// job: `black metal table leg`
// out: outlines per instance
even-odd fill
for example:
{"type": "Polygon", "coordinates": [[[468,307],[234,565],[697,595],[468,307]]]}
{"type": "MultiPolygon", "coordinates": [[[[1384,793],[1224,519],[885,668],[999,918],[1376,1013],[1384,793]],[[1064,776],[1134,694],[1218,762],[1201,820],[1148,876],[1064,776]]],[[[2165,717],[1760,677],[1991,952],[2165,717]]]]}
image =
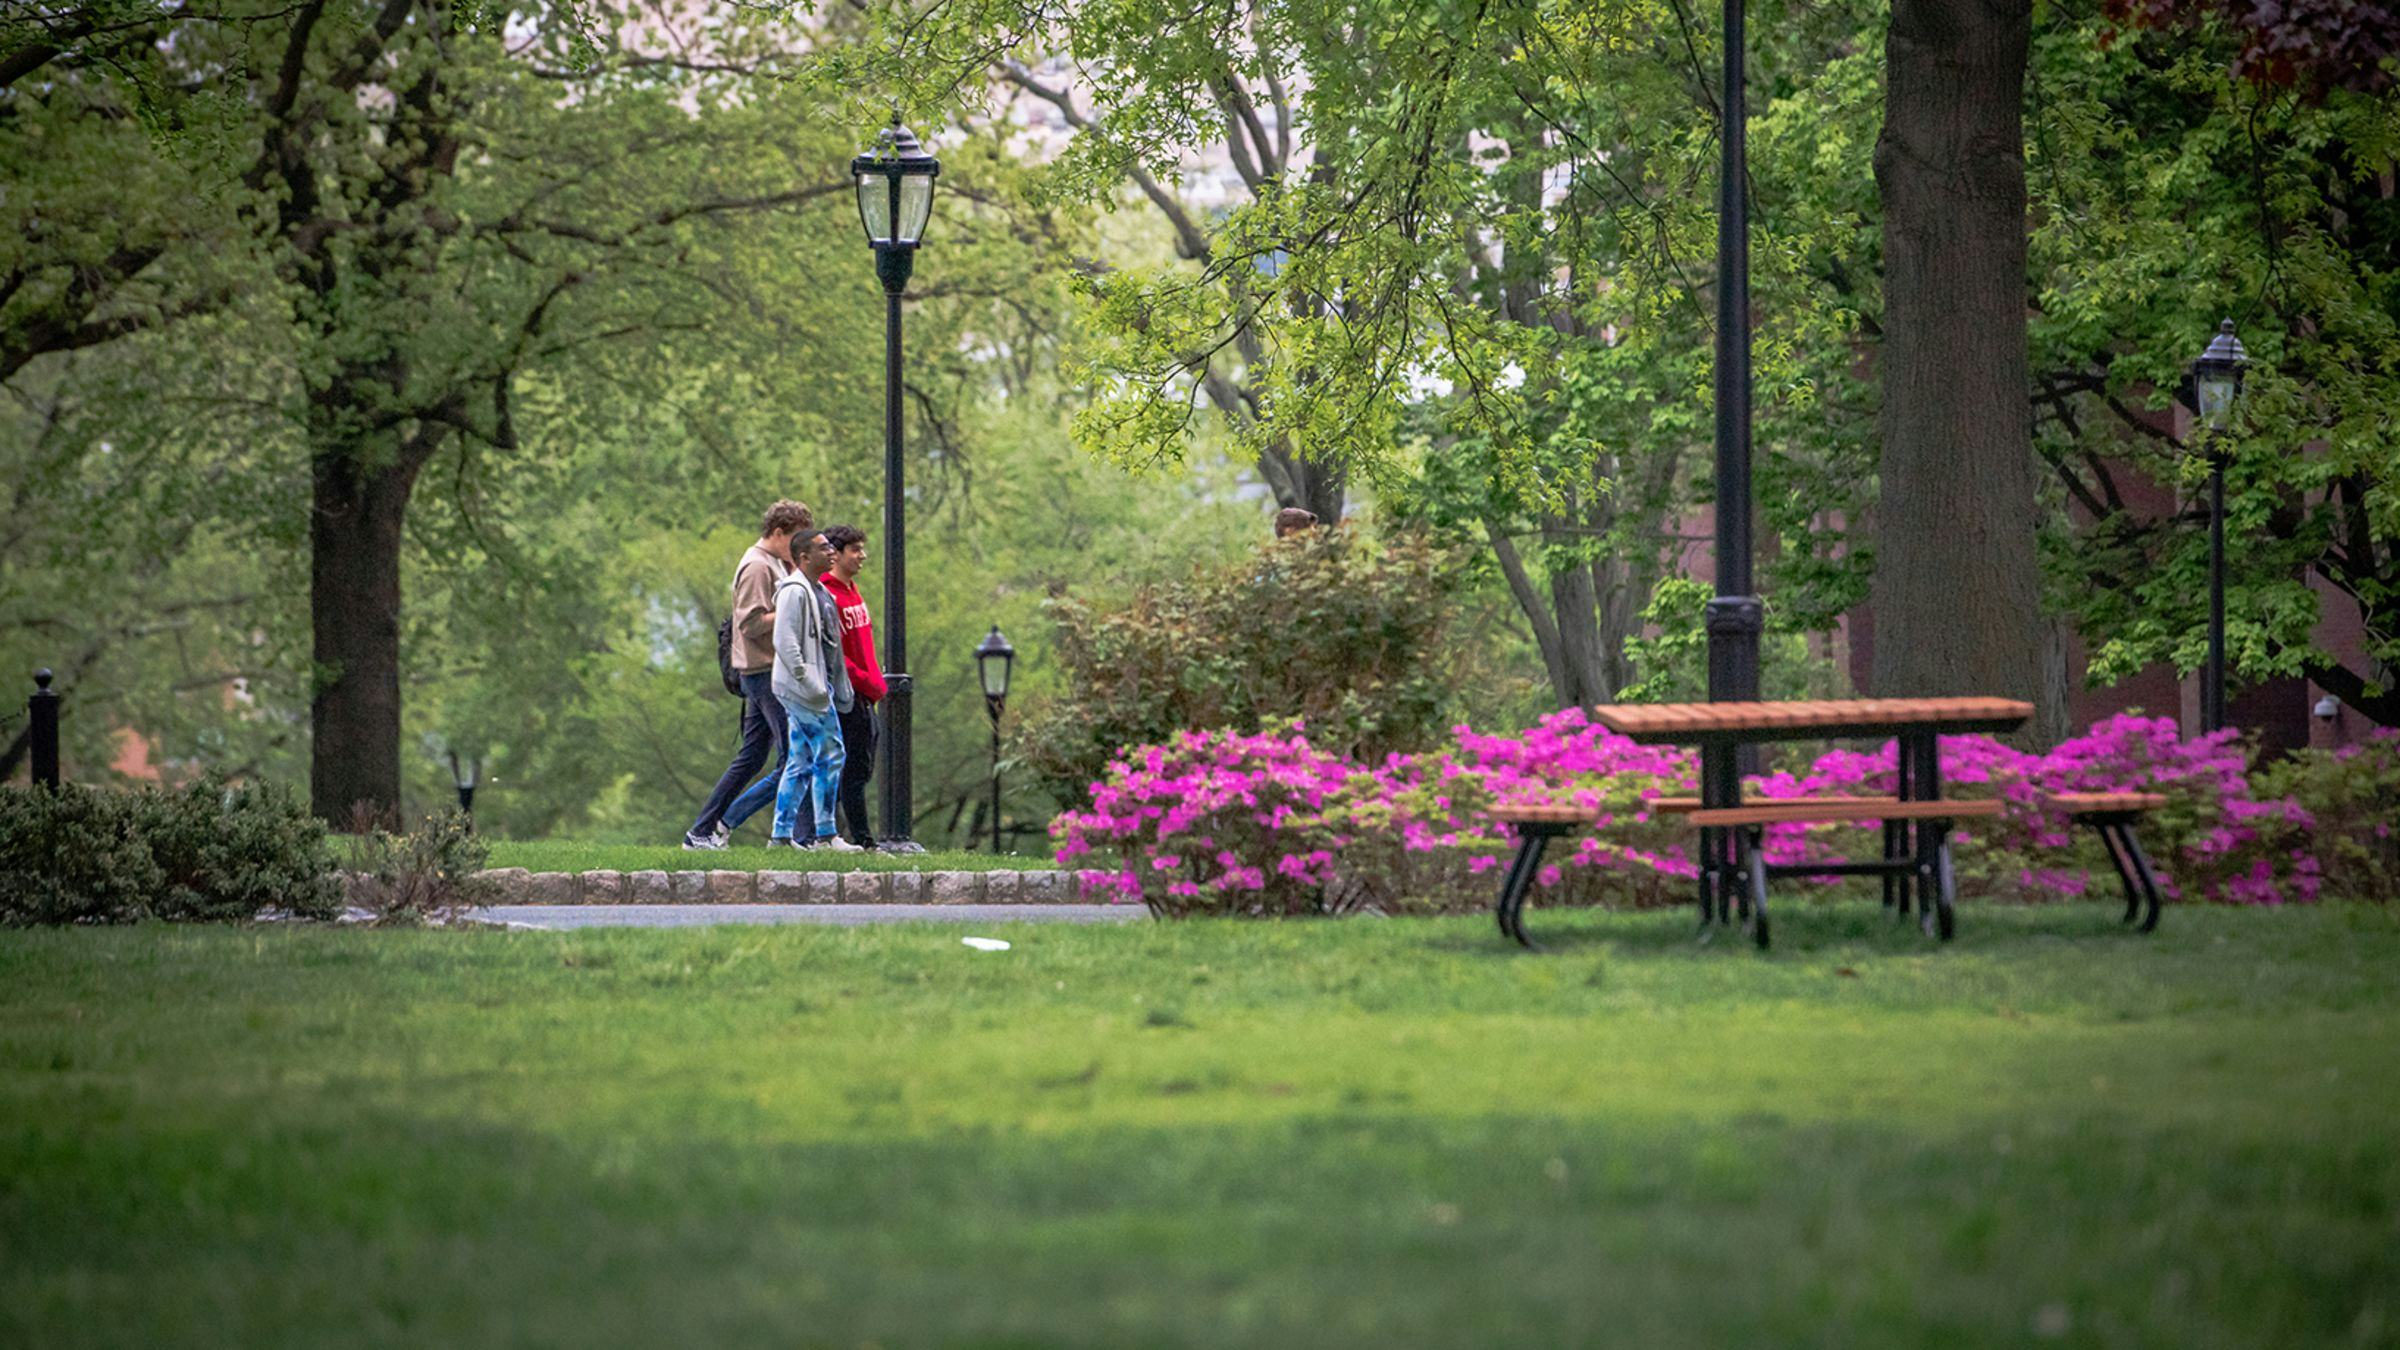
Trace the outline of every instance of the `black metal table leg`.
{"type": "MultiPolygon", "coordinates": [[[[1945,819],[1929,819],[1914,823],[1916,866],[1912,869],[1916,881],[1920,929],[1945,942],[1955,937],[1955,875],[1947,842],[1951,822],[1945,819]]],[[[1942,786],[1937,732],[1923,731],[1904,736],[1901,758],[1907,780],[1904,800],[1940,801],[1942,786]]]]}
{"type": "Polygon", "coordinates": [[[2115,827],[2140,880],[2147,904],[2146,915],[2138,930],[2144,933],[2153,932],[2160,918],[2160,895],[2155,875],[2136,838],[2130,823],[2123,823],[2115,827]]]}
{"type": "Polygon", "coordinates": [[[1716,896],[1716,878],[1714,848],[1716,830],[1711,827],[1704,827],[1699,830],[1695,848],[1700,928],[1704,931],[1714,923],[1716,896]]]}
{"type": "Polygon", "coordinates": [[[1525,933],[1522,924],[1522,913],[1525,896],[1538,872],[1547,844],[1555,831],[1536,824],[1519,826],[1522,837],[1518,853],[1505,880],[1496,910],[1496,917],[1501,933],[1530,949],[1536,946],[1525,933]]]}
{"type": "MultiPolygon", "coordinates": [[[[1882,860],[1887,864],[1893,861],[1898,852],[1896,822],[1886,820],[1882,828],[1882,860]]],[[[1896,909],[1896,877],[1887,873],[1881,879],[1883,908],[1888,912],[1896,909]]]]}
{"type": "Polygon", "coordinates": [[[1954,939],[1956,928],[1955,909],[1956,887],[1952,856],[1947,837],[1948,821],[1933,824],[1936,841],[1936,919],[1935,928],[1937,939],[1946,943],[1954,939]]]}
{"type": "MultiPolygon", "coordinates": [[[[1914,738],[1904,734],[1896,737],[1896,796],[1901,801],[1913,800],[1916,777],[1914,770],[1915,746],[1914,738]]],[[[1887,859],[1907,859],[1915,857],[1916,845],[1912,823],[1887,821],[1885,825],[1887,837],[1887,859]]],[[[1893,915],[1896,919],[1910,914],[1915,893],[1915,874],[1913,870],[1888,878],[1887,889],[1896,901],[1893,915]]]]}
{"type": "Polygon", "coordinates": [[[1500,902],[1493,910],[1493,918],[1500,921],[1500,937],[1512,937],[1526,946],[1534,946],[1524,935],[1521,915],[1524,908],[1524,890],[1534,882],[1534,870],[1541,865],[1541,856],[1550,844],[1550,833],[1533,824],[1517,825],[1517,855],[1507,868],[1507,879],[1500,883],[1500,902]]]}
{"type": "Polygon", "coordinates": [[[2128,924],[2134,923],[2140,913],[2141,901],[2136,879],[2129,861],[2121,850],[2116,833],[2116,826],[2110,823],[2091,822],[2102,842],[2120,882],[2127,903],[2121,922],[2128,924]]]}
{"type": "Polygon", "coordinates": [[[1767,873],[1763,850],[1763,829],[1754,828],[1744,832],[1741,848],[1744,855],[1747,890],[1747,918],[1756,945],[1761,951],[1769,948],[1770,936],[1767,903],[1767,873]]]}
{"type": "MultiPolygon", "coordinates": [[[[1735,888],[1741,884],[1738,868],[1738,852],[1734,832],[1720,827],[1701,829],[1701,936],[1705,941],[1712,923],[1723,925],[1731,923],[1735,888]]],[[[1714,809],[1740,805],[1740,765],[1735,746],[1724,744],[1702,744],[1700,750],[1699,788],[1703,807],[1714,809]]]]}

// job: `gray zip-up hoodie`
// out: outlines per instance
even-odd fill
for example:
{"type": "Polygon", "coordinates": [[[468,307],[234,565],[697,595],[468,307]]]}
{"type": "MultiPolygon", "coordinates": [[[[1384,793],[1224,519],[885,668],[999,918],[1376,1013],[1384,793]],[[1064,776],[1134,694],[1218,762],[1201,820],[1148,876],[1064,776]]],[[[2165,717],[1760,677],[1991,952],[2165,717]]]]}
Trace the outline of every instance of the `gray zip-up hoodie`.
{"type": "MultiPolygon", "coordinates": [[[[775,588],[774,659],[771,684],[774,694],[781,700],[819,714],[830,710],[832,692],[826,664],[827,645],[820,588],[803,574],[795,572],[781,580],[775,588]]],[[[838,631],[833,640],[838,661],[838,631]]]]}
{"type": "Polygon", "coordinates": [[[819,597],[826,651],[825,656],[826,666],[831,678],[831,694],[833,710],[839,714],[848,714],[854,709],[855,697],[847,663],[841,650],[842,632],[838,603],[820,579],[815,588],[819,597]]]}

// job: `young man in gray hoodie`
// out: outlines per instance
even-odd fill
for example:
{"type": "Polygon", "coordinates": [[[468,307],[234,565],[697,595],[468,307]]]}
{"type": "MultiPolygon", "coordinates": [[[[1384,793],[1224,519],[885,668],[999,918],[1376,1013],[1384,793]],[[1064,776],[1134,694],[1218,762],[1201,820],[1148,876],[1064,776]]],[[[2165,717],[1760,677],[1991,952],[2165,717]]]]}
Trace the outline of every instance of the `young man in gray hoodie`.
{"type": "Polygon", "coordinates": [[[809,527],[794,533],[794,553],[799,569],[776,585],[772,687],[785,713],[789,736],[784,774],[778,787],[770,845],[858,853],[859,846],[839,837],[835,827],[835,803],[845,756],[838,718],[838,702],[848,686],[833,603],[818,582],[833,562],[833,553],[820,530],[809,527]],[[803,800],[811,805],[808,833],[801,832],[803,800]]]}

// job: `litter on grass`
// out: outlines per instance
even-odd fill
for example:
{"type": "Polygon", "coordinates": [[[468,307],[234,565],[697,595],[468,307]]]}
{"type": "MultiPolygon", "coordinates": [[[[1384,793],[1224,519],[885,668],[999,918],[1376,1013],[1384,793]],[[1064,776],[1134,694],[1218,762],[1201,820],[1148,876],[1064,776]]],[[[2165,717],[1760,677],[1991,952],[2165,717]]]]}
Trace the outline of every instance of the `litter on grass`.
{"type": "Polygon", "coordinates": [[[1010,944],[1004,940],[981,937],[969,936],[961,939],[963,944],[980,951],[1004,951],[1010,949],[1010,944]]]}

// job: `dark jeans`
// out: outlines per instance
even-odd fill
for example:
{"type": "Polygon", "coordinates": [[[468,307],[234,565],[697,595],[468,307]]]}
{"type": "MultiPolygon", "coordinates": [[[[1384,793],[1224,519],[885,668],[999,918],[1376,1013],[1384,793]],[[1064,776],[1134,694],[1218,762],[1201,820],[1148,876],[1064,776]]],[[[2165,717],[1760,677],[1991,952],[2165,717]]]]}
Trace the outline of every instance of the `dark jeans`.
{"type": "Polygon", "coordinates": [[[690,833],[703,836],[714,831],[738,795],[772,758],[779,773],[789,736],[783,706],[771,689],[772,670],[740,675],[745,700],[740,725],[740,743],[732,761],[712,791],[690,833]]]}
{"type": "Polygon", "coordinates": [[[846,755],[839,787],[839,804],[846,838],[863,846],[873,846],[866,803],[866,786],[872,776],[878,737],[877,723],[869,705],[862,701],[855,702],[852,711],[839,715],[846,755]]]}

